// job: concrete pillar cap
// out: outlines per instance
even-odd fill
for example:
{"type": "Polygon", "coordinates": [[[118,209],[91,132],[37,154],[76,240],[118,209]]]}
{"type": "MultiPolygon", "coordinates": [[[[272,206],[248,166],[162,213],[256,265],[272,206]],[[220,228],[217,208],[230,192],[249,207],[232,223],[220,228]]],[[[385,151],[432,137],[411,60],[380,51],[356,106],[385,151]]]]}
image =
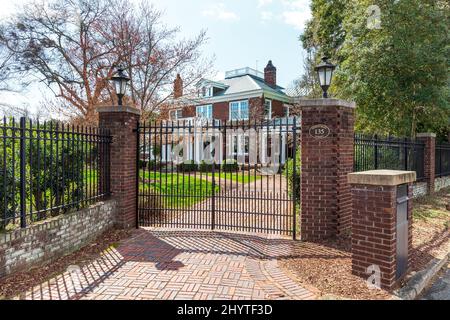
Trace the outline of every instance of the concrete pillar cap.
{"type": "Polygon", "coordinates": [[[367,171],[348,174],[348,183],[351,184],[371,185],[388,186],[395,186],[412,182],[416,181],[416,172],[414,171],[383,170],[370,170],[372,171],[367,171]]]}
{"type": "Polygon", "coordinates": [[[293,99],[294,104],[298,104],[301,107],[318,107],[323,106],[336,107],[340,107],[355,108],[356,106],[355,102],[338,99],[306,99],[304,98],[296,97],[293,99]]]}
{"type": "Polygon", "coordinates": [[[419,133],[415,136],[418,138],[426,138],[430,137],[432,138],[436,138],[436,134],[434,133],[419,133]]]}
{"type": "Polygon", "coordinates": [[[139,115],[141,114],[141,110],[131,106],[120,106],[116,105],[114,106],[101,106],[97,107],[97,111],[100,113],[115,112],[122,112],[131,113],[139,115]]]}

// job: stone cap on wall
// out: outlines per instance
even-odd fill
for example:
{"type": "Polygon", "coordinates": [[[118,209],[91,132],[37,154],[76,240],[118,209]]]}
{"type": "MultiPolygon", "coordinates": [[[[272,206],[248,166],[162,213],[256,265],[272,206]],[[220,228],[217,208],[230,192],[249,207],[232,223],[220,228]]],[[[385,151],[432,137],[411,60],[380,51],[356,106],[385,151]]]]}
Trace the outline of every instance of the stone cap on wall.
{"type": "Polygon", "coordinates": [[[434,133],[419,133],[415,136],[418,138],[426,138],[430,137],[432,138],[436,138],[436,134],[434,133]]]}
{"type": "Polygon", "coordinates": [[[327,99],[329,98],[323,99],[325,98],[316,99],[294,98],[293,102],[301,107],[310,107],[329,106],[340,107],[355,108],[356,106],[355,102],[338,99],[327,99]]]}
{"type": "Polygon", "coordinates": [[[395,186],[412,182],[416,181],[416,172],[414,171],[383,170],[370,170],[372,171],[367,171],[348,174],[348,183],[351,184],[373,185],[386,186],[395,186]]]}
{"type": "Polygon", "coordinates": [[[113,112],[126,112],[135,114],[139,115],[141,114],[141,110],[131,106],[121,106],[115,105],[117,106],[101,106],[97,107],[97,111],[100,113],[113,112]]]}

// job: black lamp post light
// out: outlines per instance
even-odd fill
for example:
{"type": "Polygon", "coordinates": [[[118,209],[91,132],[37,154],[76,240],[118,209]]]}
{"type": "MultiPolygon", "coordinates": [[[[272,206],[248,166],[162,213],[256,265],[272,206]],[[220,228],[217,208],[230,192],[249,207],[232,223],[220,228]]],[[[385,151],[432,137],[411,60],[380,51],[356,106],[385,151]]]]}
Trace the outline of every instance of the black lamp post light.
{"type": "Polygon", "coordinates": [[[323,98],[328,98],[328,96],[327,92],[329,87],[330,87],[334,70],[335,70],[336,66],[328,62],[328,57],[324,56],[321,63],[315,67],[316,72],[317,70],[320,85],[323,91],[323,98]]]}
{"type": "Polygon", "coordinates": [[[119,67],[117,73],[110,79],[113,81],[115,90],[118,97],[118,105],[122,107],[122,99],[125,94],[128,82],[129,82],[130,78],[125,73],[123,68],[119,67]]]}

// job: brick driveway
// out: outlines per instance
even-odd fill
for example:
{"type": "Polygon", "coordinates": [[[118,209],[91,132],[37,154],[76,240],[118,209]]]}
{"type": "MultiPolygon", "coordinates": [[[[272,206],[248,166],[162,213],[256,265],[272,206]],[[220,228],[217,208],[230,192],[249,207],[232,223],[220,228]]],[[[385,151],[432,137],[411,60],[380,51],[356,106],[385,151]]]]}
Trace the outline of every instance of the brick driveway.
{"type": "Polygon", "coordinates": [[[64,273],[20,295],[17,299],[315,299],[313,293],[301,287],[282,271],[278,266],[277,260],[291,255],[291,248],[289,244],[292,240],[271,236],[206,231],[157,229],[141,229],[134,232],[132,238],[126,240],[116,247],[108,250],[96,261],[81,268],[74,266],[64,273]]]}

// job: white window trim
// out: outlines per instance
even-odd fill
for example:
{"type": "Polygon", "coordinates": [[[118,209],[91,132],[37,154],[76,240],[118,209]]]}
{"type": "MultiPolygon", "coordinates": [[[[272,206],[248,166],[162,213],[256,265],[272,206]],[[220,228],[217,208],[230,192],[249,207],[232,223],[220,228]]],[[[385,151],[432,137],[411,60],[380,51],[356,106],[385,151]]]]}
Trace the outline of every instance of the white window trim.
{"type": "Polygon", "coordinates": [[[200,93],[199,95],[204,98],[209,98],[213,97],[214,87],[209,85],[206,85],[200,88],[200,93]],[[203,92],[204,90],[204,94],[203,92]]]}
{"type": "Polygon", "coordinates": [[[245,151],[246,137],[248,137],[248,142],[249,140],[249,136],[245,134],[241,134],[237,135],[232,135],[232,140],[231,155],[234,156],[248,156],[249,154],[250,153],[245,151]],[[235,140],[236,138],[237,146],[237,153],[235,150],[235,140]]]}
{"type": "Polygon", "coordinates": [[[178,112],[181,112],[182,113],[182,109],[173,109],[175,110],[171,110],[169,113],[169,116],[170,120],[174,121],[175,120],[181,119],[182,118],[182,114],[181,113],[181,117],[178,117],[178,112]],[[175,112],[175,119],[172,118],[172,112],[175,112]]]}
{"type": "Polygon", "coordinates": [[[265,99],[264,104],[264,117],[267,121],[268,120],[272,119],[272,100],[270,99],[265,99]],[[269,102],[270,102],[270,111],[268,115],[266,115],[266,103],[269,102]]]}
{"type": "Polygon", "coordinates": [[[285,104],[283,104],[283,109],[284,117],[289,118],[290,114],[290,106],[285,104]]]}
{"type": "Polygon", "coordinates": [[[229,103],[229,119],[230,121],[249,120],[249,115],[250,111],[249,100],[241,100],[239,101],[233,101],[229,103]],[[237,119],[233,119],[232,116],[232,105],[233,103],[237,103],[238,104],[238,108],[239,118],[237,119]],[[248,114],[246,118],[242,118],[241,115],[241,103],[242,103],[245,102],[247,103],[248,114]]]}
{"type": "MultiPolygon", "coordinates": [[[[206,104],[208,105],[204,105],[196,106],[196,117],[199,118],[209,119],[213,119],[213,105],[211,104],[206,104]],[[201,108],[209,108],[211,110],[210,115],[210,117],[207,117],[199,116],[199,112],[198,109],[201,108]]],[[[202,113],[203,115],[203,112],[202,113]]]]}

